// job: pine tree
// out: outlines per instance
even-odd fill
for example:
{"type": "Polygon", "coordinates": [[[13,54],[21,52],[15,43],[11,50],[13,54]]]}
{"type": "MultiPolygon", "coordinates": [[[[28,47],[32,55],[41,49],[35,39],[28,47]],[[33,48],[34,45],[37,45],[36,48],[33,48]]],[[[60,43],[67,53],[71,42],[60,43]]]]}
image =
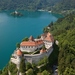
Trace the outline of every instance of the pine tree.
{"type": "Polygon", "coordinates": [[[26,59],[22,58],[20,63],[20,67],[19,68],[20,72],[24,73],[25,71],[25,60],[26,59]]]}

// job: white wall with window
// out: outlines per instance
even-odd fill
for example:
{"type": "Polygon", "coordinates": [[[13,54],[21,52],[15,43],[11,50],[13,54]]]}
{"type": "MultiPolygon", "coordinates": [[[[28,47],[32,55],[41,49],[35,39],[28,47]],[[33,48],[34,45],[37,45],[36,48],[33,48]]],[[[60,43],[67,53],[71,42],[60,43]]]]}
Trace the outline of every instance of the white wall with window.
{"type": "Polygon", "coordinates": [[[45,45],[45,46],[48,50],[51,46],[52,48],[53,43],[48,41],[44,41],[45,45]]]}
{"type": "Polygon", "coordinates": [[[36,50],[37,48],[37,46],[21,46],[20,49],[21,51],[26,52],[32,52],[36,50]]]}

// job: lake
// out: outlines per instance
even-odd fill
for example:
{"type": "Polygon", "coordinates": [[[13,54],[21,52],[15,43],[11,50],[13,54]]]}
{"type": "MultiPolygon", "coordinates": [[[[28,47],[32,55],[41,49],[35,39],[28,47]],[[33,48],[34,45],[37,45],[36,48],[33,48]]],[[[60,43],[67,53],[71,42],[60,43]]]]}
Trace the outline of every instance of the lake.
{"type": "Polygon", "coordinates": [[[24,16],[20,17],[14,17],[9,14],[13,11],[0,11],[0,69],[1,69],[9,62],[11,55],[16,48],[16,44],[17,42],[21,42],[21,41],[24,37],[28,37],[32,35],[34,36],[32,37],[37,37],[39,35],[43,33],[43,28],[48,25],[51,21],[55,22],[58,18],[62,17],[61,15],[57,14],[53,14],[48,12],[36,11],[21,11],[19,12],[23,13],[24,16]]]}

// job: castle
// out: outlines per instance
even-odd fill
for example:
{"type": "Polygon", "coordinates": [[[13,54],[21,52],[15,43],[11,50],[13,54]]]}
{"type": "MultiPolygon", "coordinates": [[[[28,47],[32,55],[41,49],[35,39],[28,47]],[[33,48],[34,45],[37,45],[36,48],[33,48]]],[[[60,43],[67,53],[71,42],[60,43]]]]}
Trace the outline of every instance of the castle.
{"type": "Polygon", "coordinates": [[[49,56],[52,52],[53,50],[53,46],[52,48],[54,41],[54,39],[51,33],[47,32],[49,33],[46,33],[42,34],[40,38],[38,39],[34,39],[33,36],[30,36],[28,41],[24,41],[20,43],[20,48],[15,50],[14,54],[13,52],[11,59],[9,60],[14,63],[18,66],[20,63],[22,55],[25,59],[25,62],[36,63],[37,64],[40,60],[46,56],[49,57],[49,56]],[[45,49],[42,49],[43,46],[45,46],[45,49]],[[27,53],[26,54],[26,52],[27,52],[27,53]],[[39,53],[36,53],[37,52],[39,53]],[[28,55],[28,53],[29,53],[29,54],[28,55]]]}

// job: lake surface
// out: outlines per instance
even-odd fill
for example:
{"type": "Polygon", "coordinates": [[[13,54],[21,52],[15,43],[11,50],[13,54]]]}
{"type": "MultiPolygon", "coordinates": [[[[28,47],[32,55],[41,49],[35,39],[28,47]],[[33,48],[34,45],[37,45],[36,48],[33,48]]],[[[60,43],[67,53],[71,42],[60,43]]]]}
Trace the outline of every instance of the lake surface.
{"type": "Polygon", "coordinates": [[[43,28],[48,25],[52,20],[54,22],[59,18],[63,16],[56,14],[52,14],[48,12],[44,12],[36,11],[37,12],[32,11],[28,12],[30,11],[19,11],[22,12],[24,16],[22,17],[14,17],[9,14],[13,11],[0,11],[0,69],[1,69],[7,64],[10,59],[11,55],[15,49],[16,48],[16,44],[17,42],[21,42],[22,39],[27,36],[28,38],[30,35],[34,35],[32,36],[36,37],[41,34],[43,33],[43,28]]]}

